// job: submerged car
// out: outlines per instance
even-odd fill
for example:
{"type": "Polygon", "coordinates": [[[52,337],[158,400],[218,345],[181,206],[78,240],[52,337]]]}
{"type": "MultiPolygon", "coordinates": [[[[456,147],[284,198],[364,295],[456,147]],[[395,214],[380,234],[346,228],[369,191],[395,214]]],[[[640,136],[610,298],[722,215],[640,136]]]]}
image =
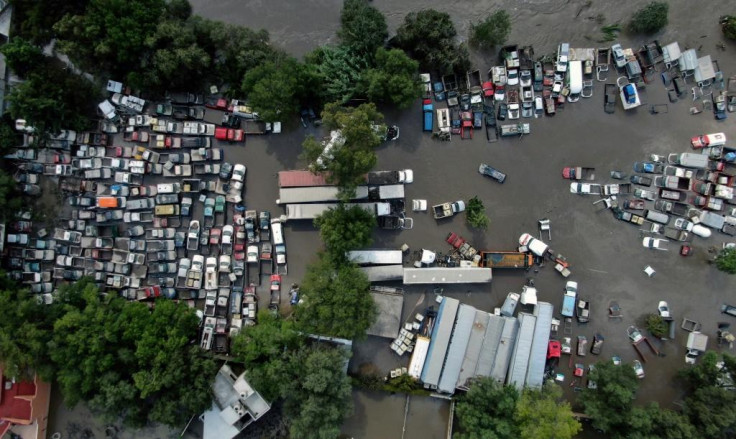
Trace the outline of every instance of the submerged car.
{"type": "Polygon", "coordinates": [[[481,164],[478,171],[481,174],[495,180],[500,183],[504,183],[507,175],[486,164],[481,164]]]}

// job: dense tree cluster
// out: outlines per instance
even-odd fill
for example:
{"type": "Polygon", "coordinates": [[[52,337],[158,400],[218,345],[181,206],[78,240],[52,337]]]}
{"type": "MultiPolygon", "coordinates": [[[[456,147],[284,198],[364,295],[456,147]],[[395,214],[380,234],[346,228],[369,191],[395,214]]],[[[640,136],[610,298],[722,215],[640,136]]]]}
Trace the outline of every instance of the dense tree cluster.
{"type": "Polygon", "coordinates": [[[454,72],[466,72],[470,66],[469,54],[467,48],[463,43],[459,45],[455,43],[457,32],[448,14],[431,9],[408,13],[403,23],[397,30],[396,43],[418,61],[423,69],[436,70],[444,74],[454,72]]]}
{"type": "Polygon", "coordinates": [[[376,223],[375,215],[359,206],[348,207],[344,204],[339,204],[336,208],[331,209],[318,217],[314,222],[315,226],[320,229],[320,233],[328,254],[337,266],[346,262],[346,253],[351,250],[367,247],[372,243],[372,233],[376,223]]]}
{"type": "Polygon", "coordinates": [[[653,1],[635,12],[629,24],[629,28],[634,32],[651,34],[660,30],[666,26],[668,22],[668,11],[669,7],[668,3],[660,1],[653,1]]]}
{"type": "Polygon", "coordinates": [[[479,48],[490,49],[502,44],[506,41],[511,28],[511,20],[509,14],[504,10],[498,10],[488,16],[484,19],[476,23],[471,23],[470,32],[470,43],[479,48]]]}
{"type": "Polygon", "coordinates": [[[62,286],[55,303],[41,306],[27,291],[10,287],[0,292],[0,300],[5,318],[0,321],[0,357],[8,371],[19,377],[28,376],[34,370],[46,380],[57,380],[67,404],[72,405],[84,401],[108,419],[123,418],[129,425],[141,425],[149,421],[161,422],[173,426],[180,426],[195,413],[200,413],[211,404],[211,380],[217,370],[216,362],[204,355],[193,341],[197,337],[198,319],[190,307],[167,300],[158,300],[152,310],[145,304],[110,296],[102,297],[90,279],[84,279],[74,284],[62,286]]]}

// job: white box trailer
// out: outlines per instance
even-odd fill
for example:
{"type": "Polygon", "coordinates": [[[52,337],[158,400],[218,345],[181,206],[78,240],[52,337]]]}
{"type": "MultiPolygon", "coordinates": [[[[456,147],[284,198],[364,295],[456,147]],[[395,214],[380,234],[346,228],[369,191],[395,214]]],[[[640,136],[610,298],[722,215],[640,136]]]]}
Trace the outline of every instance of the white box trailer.
{"type": "Polygon", "coordinates": [[[402,184],[394,184],[392,185],[383,185],[370,188],[370,198],[373,199],[387,200],[394,199],[401,199],[405,198],[404,185],[402,184]]]}
{"type": "Polygon", "coordinates": [[[403,265],[377,265],[373,266],[363,266],[358,268],[367,276],[370,282],[382,282],[402,280],[403,278],[404,269],[403,265]]]}
{"type": "MultiPolygon", "coordinates": [[[[305,219],[312,220],[331,208],[336,208],[339,203],[321,203],[317,204],[286,204],[286,220],[296,220],[305,219]]],[[[389,215],[391,208],[389,203],[381,202],[377,203],[351,203],[347,206],[359,206],[371,212],[377,216],[382,216],[389,215]]]]}
{"type": "MultiPolygon", "coordinates": [[[[277,204],[304,203],[332,201],[339,201],[339,188],[335,186],[314,186],[312,187],[288,187],[279,189],[279,199],[275,201],[277,204]]],[[[359,200],[368,198],[368,186],[358,186],[355,190],[355,195],[352,199],[359,200]]]]}
{"type": "Polygon", "coordinates": [[[401,250],[393,250],[377,249],[375,250],[357,250],[348,252],[348,259],[353,262],[359,265],[387,265],[396,264],[401,265],[403,262],[403,254],[401,250]]]}
{"type": "Polygon", "coordinates": [[[430,343],[430,339],[422,336],[417,336],[415,345],[413,351],[408,370],[408,374],[413,378],[418,380],[421,376],[427,356],[430,343]]]}
{"type": "Polygon", "coordinates": [[[404,268],[404,273],[403,284],[448,284],[471,283],[489,283],[492,279],[492,272],[491,268],[470,267],[471,268],[445,267],[413,268],[404,268]]]}

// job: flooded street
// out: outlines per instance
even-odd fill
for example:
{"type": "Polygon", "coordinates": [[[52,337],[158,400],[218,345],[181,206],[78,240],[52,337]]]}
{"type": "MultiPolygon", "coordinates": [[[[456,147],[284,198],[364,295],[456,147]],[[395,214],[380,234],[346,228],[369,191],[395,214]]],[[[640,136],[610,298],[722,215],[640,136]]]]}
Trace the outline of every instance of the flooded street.
{"type": "MultiPolygon", "coordinates": [[[[669,105],[667,114],[649,115],[648,105],[625,113],[619,104],[613,116],[603,112],[603,83],[595,82],[594,97],[566,105],[556,116],[530,120],[532,133],[521,139],[505,139],[489,145],[481,131],[470,141],[435,142],[421,130],[421,102],[404,112],[385,111],[386,120],[401,126],[401,139],[379,147],[377,169],[414,169],[414,183],[406,186],[406,199],[425,198],[429,204],[478,196],[484,203],[491,222],[487,231],[470,230],[461,216],[439,223],[426,213],[412,213],[414,229],[400,232],[376,231],[374,246],[396,248],[405,243],[415,250],[426,248],[447,252],[450,248],[443,240],[450,231],[461,234],[479,250],[514,250],[522,233],[537,235],[537,219],[552,219],[552,248],[569,258],[573,279],[579,282],[581,294],[592,300],[592,316],[589,325],[573,325],[572,336],[585,335],[590,340],[597,331],[607,336],[602,355],[576,359],[587,365],[619,354],[629,364],[637,356],[627,339],[626,328],[634,324],[641,326],[644,314],[655,312],[658,300],[667,300],[678,323],[684,316],[701,322],[713,349],[720,304],[733,294],[736,281],[706,264],[708,246],[719,246],[728,237],[716,232],[708,241],[696,237],[694,257],[681,258],[673,242],[669,253],[642,249],[639,229],[590,204],[597,198],[569,194],[569,181],[560,178],[561,167],[573,165],[596,167],[599,182],[608,182],[608,171],[616,169],[631,173],[631,165],[652,153],[688,152],[692,135],[720,131],[736,138],[736,114],[717,124],[711,113],[690,116],[690,97],[669,105]],[[509,175],[503,186],[479,176],[476,168],[484,161],[509,175]],[[614,321],[607,318],[608,301],[619,301],[625,318],[614,321]],[[654,278],[647,278],[642,271],[648,263],[658,271],[654,278]]],[[[463,40],[469,23],[500,7],[512,15],[513,26],[509,42],[533,45],[537,56],[553,52],[560,42],[570,42],[572,47],[602,47],[600,27],[591,17],[604,14],[604,25],[627,20],[640,1],[596,1],[584,8],[586,1],[504,1],[500,2],[413,0],[376,0],[371,3],[385,14],[392,34],[408,12],[430,7],[450,13],[463,40]]],[[[341,0],[218,0],[191,0],[195,14],[270,31],[272,42],[298,57],[322,44],[336,42],[341,0]]],[[[278,194],[276,174],[279,170],[304,168],[298,157],[305,134],[311,132],[295,124],[280,135],[248,137],[246,146],[225,146],[226,161],[248,165],[245,200],[248,208],[281,214],[284,210],[275,204],[278,194]]],[[[655,38],[664,44],[677,40],[681,47],[701,48],[698,55],[712,55],[727,77],[736,73],[736,44],[726,43],[725,53],[715,47],[722,40],[717,17],[733,8],[733,1],[711,1],[706,11],[696,1],[670,0],[670,25],[652,38],[619,38],[624,47],[638,46],[655,38]]],[[[549,265],[528,272],[495,270],[492,285],[447,287],[443,293],[486,311],[500,306],[509,291],[519,291],[528,276],[535,280],[540,299],[560,308],[564,279],[549,265]]],[[[345,422],[344,433],[357,439],[401,438],[407,397],[354,390],[355,414],[345,422]]],[[[676,371],[684,366],[686,332],[678,329],[675,340],[655,344],[666,357],[658,358],[646,350],[646,378],[641,382],[638,403],[653,401],[672,408],[682,396],[672,380],[676,371]]],[[[450,403],[439,399],[412,397],[406,419],[405,439],[444,438],[450,403]]],[[[319,235],[308,221],[287,223],[285,232],[290,268],[283,284],[301,281],[306,265],[321,247],[319,235]]],[[[370,337],[355,345],[352,370],[371,363],[383,373],[409,362],[390,351],[388,339],[370,337]]],[[[435,301],[432,286],[407,287],[402,318],[406,319],[435,301]]],[[[647,104],[668,103],[666,92],[658,78],[649,85],[643,97],[647,104]]],[[[496,54],[470,52],[475,65],[484,73],[496,61],[496,54]]],[[[565,356],[558,370],[567,376],[562,388],[574,405],[577,394],[569,385],[572,374],[565,356]]],[[[54,425],[53,408],[49,431],[64,431],[64,425],[54,425]]],[[[142,437],[170,437],[168,433],[142,437]]],[[[608,81],[615,82],[614,71],[608,81]]]]}

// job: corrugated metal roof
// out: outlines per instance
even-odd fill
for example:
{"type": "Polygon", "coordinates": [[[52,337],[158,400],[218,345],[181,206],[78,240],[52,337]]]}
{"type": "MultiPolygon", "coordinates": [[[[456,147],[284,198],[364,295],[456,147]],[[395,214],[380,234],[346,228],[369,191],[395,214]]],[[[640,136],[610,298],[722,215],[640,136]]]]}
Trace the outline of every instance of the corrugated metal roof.
{"type": "MultiPolygon", "coordinates": [[[[496,344],[495,354],[493,358],[493,364],[491,369],[490,376],[500,383],[504,382],[506,378],[519,331],[520,326],[517,318],[511,317],[506,317],[492,316],[492,323],[494,318],[498,319],[502,319],[503,323],[498,341],[496,344]]],[[[489,322],[489,331],[491,326],[489,322]]]]}
{"type": "Polygon", "coordinates": [[[278,174],[279,187],[297,187],[320,186],[324,186],[329,185],[324,174],[313,174],[312,172],[305,170],[292,170],[288,171],[280,171],[278,174]]]}
{"type": "Polygon", "coordinates": [[[502,334],[505,321],[499,316],[489,314],[488,321],[476,366],[475,371],[471,371],[474,376],[489,376],[491,375],[498,345],[502,334]]]}
{"type": "Polygon", "coordinates": [[[404,273],[403,284],[441,284],[464,283],[486,283],[491,282],[492,276],[491,268],[457,268],[434,267],[430,268],[405,268],[404,273]]]}
{"type": "Polygon", "coordinates": [[[663,58],[664,63],[674,62],[680,59],[681,53],[678,42],[674,42],[669,44],[662,48],[663,58]]]}
{"type": "Polygon", "coordinates": [[[695,49],[690,49],[681,53],[679,64],[681,71],[688,71],[693,70],[697,67],[698,63],[697,54],[695,49]]]}
{"type": "Polygon", "coordinates": [[[531,350],[528,369],[526,377],[526,386],[536,388],[542,386],[548,346],[551,328],[551,324],[554,308],[551,304],[544,302],[539,302],[535,309],[535,314],[537,318],[531,350]]]}
{"type": "Polygon", "coordinates": [[[439,391],[447,393],[454,393],[457,381],[463,362],[470,335],[475,318],[476,309],[470,305],[461,304],[458,311],[457,318],[446,357],[444,366],[438,386],[439,391]]]}
{"type": "Polygon", "coordinates": [[[513,384],[520,390],[524,387],[527,371],[532,343],[534,336],[534,329],[536,325],[536,317],[530,314],[524,313],[519,313],[518,318],[520,325],[517,341],[515,345],[511,361],[507,378],[507,384],[513,384]]]}
{"type": "Polygon", "coordinates": [[[432,332],[431,340],[429,350],[422,374],[421,380],[426,386],[435,387],[438,385],[441,373],[444,363],[448,345],[452,333],[459,304],[458,300],[452,298],[444,297],[438,311],[437,319],[432,332]]]}
{"type": "Polygon", "coordinates": [[[484,311],[476,310],[475,315],[463,361],[459,376],[457,380],[456,387],[461,387],[466,385],[468,379],[476,375],[476,370],[486,334],[490,317],[488,313],[484,311]]]}
{"type": "Polygon", "coordinates": [[[698,65],[695,70],[694,75],[694,79],[698,82],[706,81],[715,78],[715,71],[712,60],[710,55],[707,55],[698,59],[698,65]]]}

